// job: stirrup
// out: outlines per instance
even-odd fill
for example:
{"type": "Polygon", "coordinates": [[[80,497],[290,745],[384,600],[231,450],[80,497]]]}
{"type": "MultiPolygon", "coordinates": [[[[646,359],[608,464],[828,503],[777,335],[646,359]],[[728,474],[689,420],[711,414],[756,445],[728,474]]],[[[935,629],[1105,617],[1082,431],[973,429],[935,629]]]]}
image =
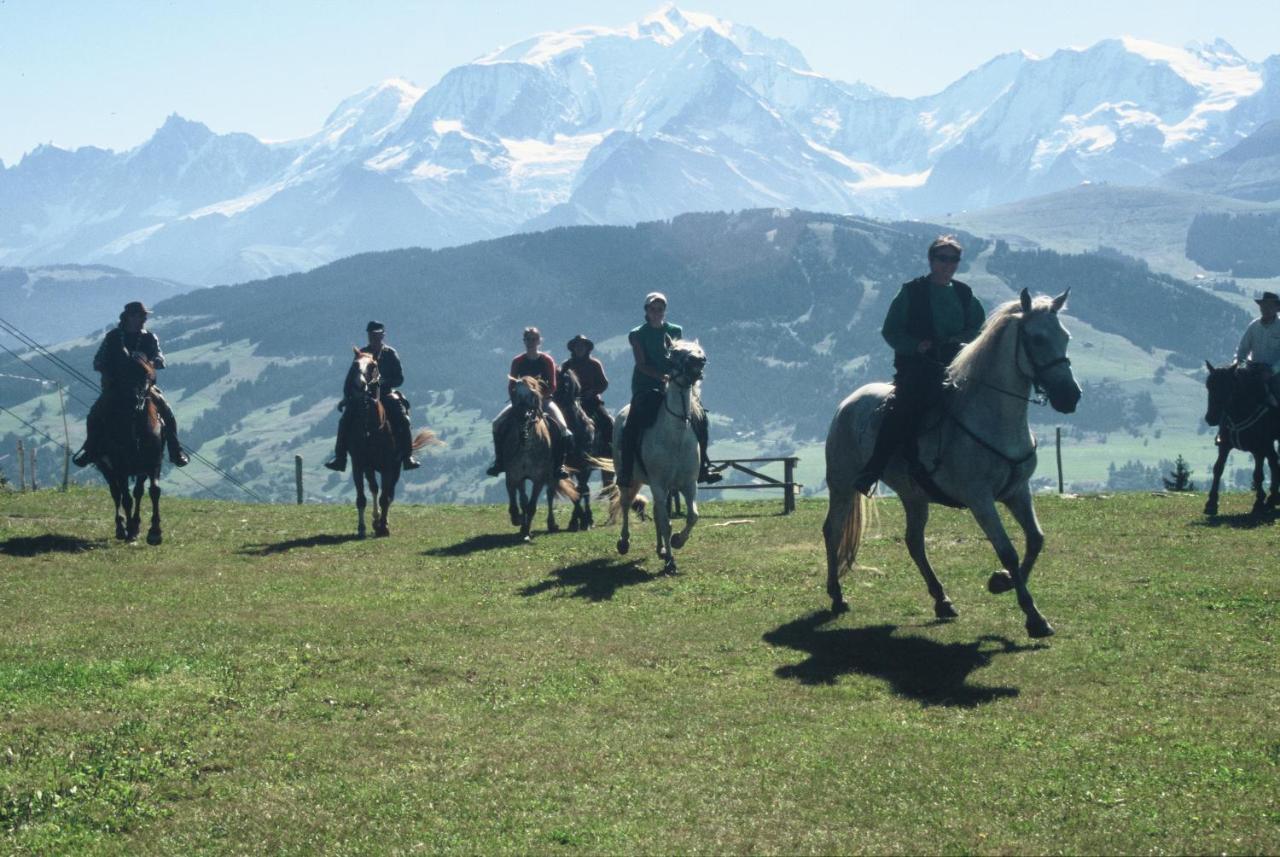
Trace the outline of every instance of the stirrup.
{"type": "Polygon", "coordinates": [[[701,469],[697,479],[698,482],[706,484],[713,484],[721,481],[724,477],[720,472],[713,470],[709,467],[705,467],[701,469]]]}
{"type": "Polygon", "coordinates": [[[344,456],[342,459],[336,458],[324,463],[325,468],[338,472],[343,472],[346,468],[346,460],[344,456]]]}
{"type": "Polygon", "coordinates": [[[417,469],[422,465],[417,459],[412,456],[407,456],[402,463],[402,470],[412,470],[417,469]]]}
{"type": "Polygon", "coordinates": [[[169,458],[172,464],[178,467],[185,467],[189,463],[190,459],[182,449],[170,450],[169,458]]]}
{"type": "Polygon", "coordinates": [[[92,456],[88,449],[82,448],[71,459],[73,464],[82,468],[92,463],[92,456]]]}
{"type": "Polygon", "coordinates": [[[495,477],[501,475],[505,468],[499,463],[496,462],[485,470],[488,476],[495,477]]]}

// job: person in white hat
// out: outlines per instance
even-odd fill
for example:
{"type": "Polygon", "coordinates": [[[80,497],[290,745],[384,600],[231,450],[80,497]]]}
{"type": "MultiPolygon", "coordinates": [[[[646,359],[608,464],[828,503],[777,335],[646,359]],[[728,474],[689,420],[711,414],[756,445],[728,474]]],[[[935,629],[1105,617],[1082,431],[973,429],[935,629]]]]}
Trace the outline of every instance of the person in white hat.
{"type": "Polygon", "coordinates": [[[1275,409],[1280,399],[1280,376],[1275,370],[1280,360],[1280,326],[1277,322],[1277,316],[1280,311],[1280,295],[1267,291],[1254,301],[1259,305],[1260,316],[1249,324],[1242,337],[1236,352],[1236,363],[1249,363],[1262,371],[1266,380],[1268,404],[1275,409]]]}

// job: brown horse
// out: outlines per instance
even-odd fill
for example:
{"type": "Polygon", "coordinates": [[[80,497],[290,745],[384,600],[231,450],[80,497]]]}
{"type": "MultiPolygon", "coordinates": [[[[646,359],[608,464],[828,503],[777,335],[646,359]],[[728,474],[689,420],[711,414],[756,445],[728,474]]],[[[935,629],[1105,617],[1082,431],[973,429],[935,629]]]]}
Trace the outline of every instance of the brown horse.
{"type": "MultiPolygon", "coordinates": [[[[575,479],[578,497],[573,503],[573,511],[568,528],[571,532],[590,529],[594,523],[590,500],[589,478],[597,465],[592,462],[612,458],[612,448],[605,434],[583,407],[581,399],[581,385],[575,371],[563,365],[558,371],[556,390],[553,397],[574,436],[574,445],[566,457],[566,465],[575,479]]],[[[554,491],[548,490],[548,530],[557,530],[554,520],[554,491]]],[[[601,470],[603,487],[607,488],[613,482],[613,474],[607,470],[601,470]]]]}
{"type": "MultiPolygon", "coordinates": [[[[520,528],[520,535],[525,542],[531,541],[531,525],[541,491],[547,488],[572,501],[577,500],[577,492],[569,480],[556,481],[553,476],[554,458],[552,448],[552,429],[543,410],[543,383],[538,377],[524,376],[516,380],[512,399],[513,409],[508,418],[508,426],[503,439],[506,483],[509,500],[509,514],[512,525],[520,528]],[[531,483],[531,489],[526,493],[525,482],[531,483]]],[[[549,509],[548,530],[554,529],[553,514],[549,509]]]]}
{"type": "MultiPolygon", "coordinates": [[[[366,481],[374,500],[372,524],[375,536],[390,536],[387,517],[401,473],[403,452],[398,448],[380,396],[380,378],[377,361],[373,356],[354,349],[355,355],[344,384],[344,414],[340,426],[351,460],[353,481],[357,491],[358,537],[366,537],[365,513],[368,502],[365,492],[366,481]]],[[[412,440],[412,449],[417,450],[429,445],[441,444],[432,431],[423,428],[412,440]]]]}
{"type": "Polygon", "coordinates": [[[162,492],[158,485],[163,457],[163,424],[150,393],[156,377],[154,367],[144,356],[127,364],[129,377],[109,392],[103,393],[106,410],[103,421],[103,436],[94,463],[105,478],[113,500],[117,540],[136,541],[140,528],[142,493],[147,482],[152,506],[152,516],[146,540],[150,545],[160,545],[162,538],[159,499],[162,492]],[[131,496],[129,481],[131,477],[135,479],[131,496]]]}

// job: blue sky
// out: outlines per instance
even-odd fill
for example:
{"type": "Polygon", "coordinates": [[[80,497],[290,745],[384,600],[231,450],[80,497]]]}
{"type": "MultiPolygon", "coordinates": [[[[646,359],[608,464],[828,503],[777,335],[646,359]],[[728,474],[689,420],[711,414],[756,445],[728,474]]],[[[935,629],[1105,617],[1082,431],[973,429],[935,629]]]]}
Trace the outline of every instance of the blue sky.
{"type": "MultiPolygon", "coordinates": [[[[179,0],[0,0],[0,158],[9,166],[39,143],[126,149],[143,142],[174,111],[220,132],[245,131],[265,139],[288,139],[313,133],[341,99],[387,77],[400,76],[429,87],[448,69],[537,32],[591,24],[618,26],[644,17],[661,6],[660,0],[551,0],[541,2],[402,0],[179,0]]],[[[1129,35],[1175,45],[1222,36],[1248,58],[1259,62],[1280,49],[1280,4],[1265,2],[1166,0],[1073,0],[1069,2],[835,2],[831,0],[691,0],[680,7],[748,24],[799,47],[816,71],[843,80],[862,80],[893,94],[911,96],[934,92],[997,54],[1022,48],[1043,56],[1063,46],[1084,46],[1110,36],[1129,35]]]]}

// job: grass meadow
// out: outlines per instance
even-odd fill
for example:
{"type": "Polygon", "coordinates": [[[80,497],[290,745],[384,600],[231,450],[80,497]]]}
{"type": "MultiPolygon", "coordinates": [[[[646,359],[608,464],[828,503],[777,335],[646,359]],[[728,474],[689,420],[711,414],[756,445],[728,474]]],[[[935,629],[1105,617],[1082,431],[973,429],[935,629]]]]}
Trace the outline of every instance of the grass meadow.
{"type": "Polygon", "coordinates": [[[356,541],[352,506],[266,506],[166,498],[163,546],[115,543],[104,489],[0,496],[0,852],[136,854],[303,853],[1280,853],[1280,700],[1276,645],[1280,524],[1248,519],[1249,496],[1228,494],[1216,522],[1202,517],[1203,495],[1042,498],[1037,506],[1049,539],[1031,587],[1058,635],[1029,641],[1013,597],[984,590],[996,560],[974,523],[960,511],[935,511],[928,546],[961,618],[940,623],[902,544],[900,507],[884,500],[861,567],[845,578],[852,613],[831,619],[823,586],[822,501],[803,501],[796,515],[779,515],[780,503],[708,503],[675,577],[659,576],[645,525],[628,558],[615,555],[616,527],[517,542],[501,507],[394,506],[391,539],[356,541]]]}

